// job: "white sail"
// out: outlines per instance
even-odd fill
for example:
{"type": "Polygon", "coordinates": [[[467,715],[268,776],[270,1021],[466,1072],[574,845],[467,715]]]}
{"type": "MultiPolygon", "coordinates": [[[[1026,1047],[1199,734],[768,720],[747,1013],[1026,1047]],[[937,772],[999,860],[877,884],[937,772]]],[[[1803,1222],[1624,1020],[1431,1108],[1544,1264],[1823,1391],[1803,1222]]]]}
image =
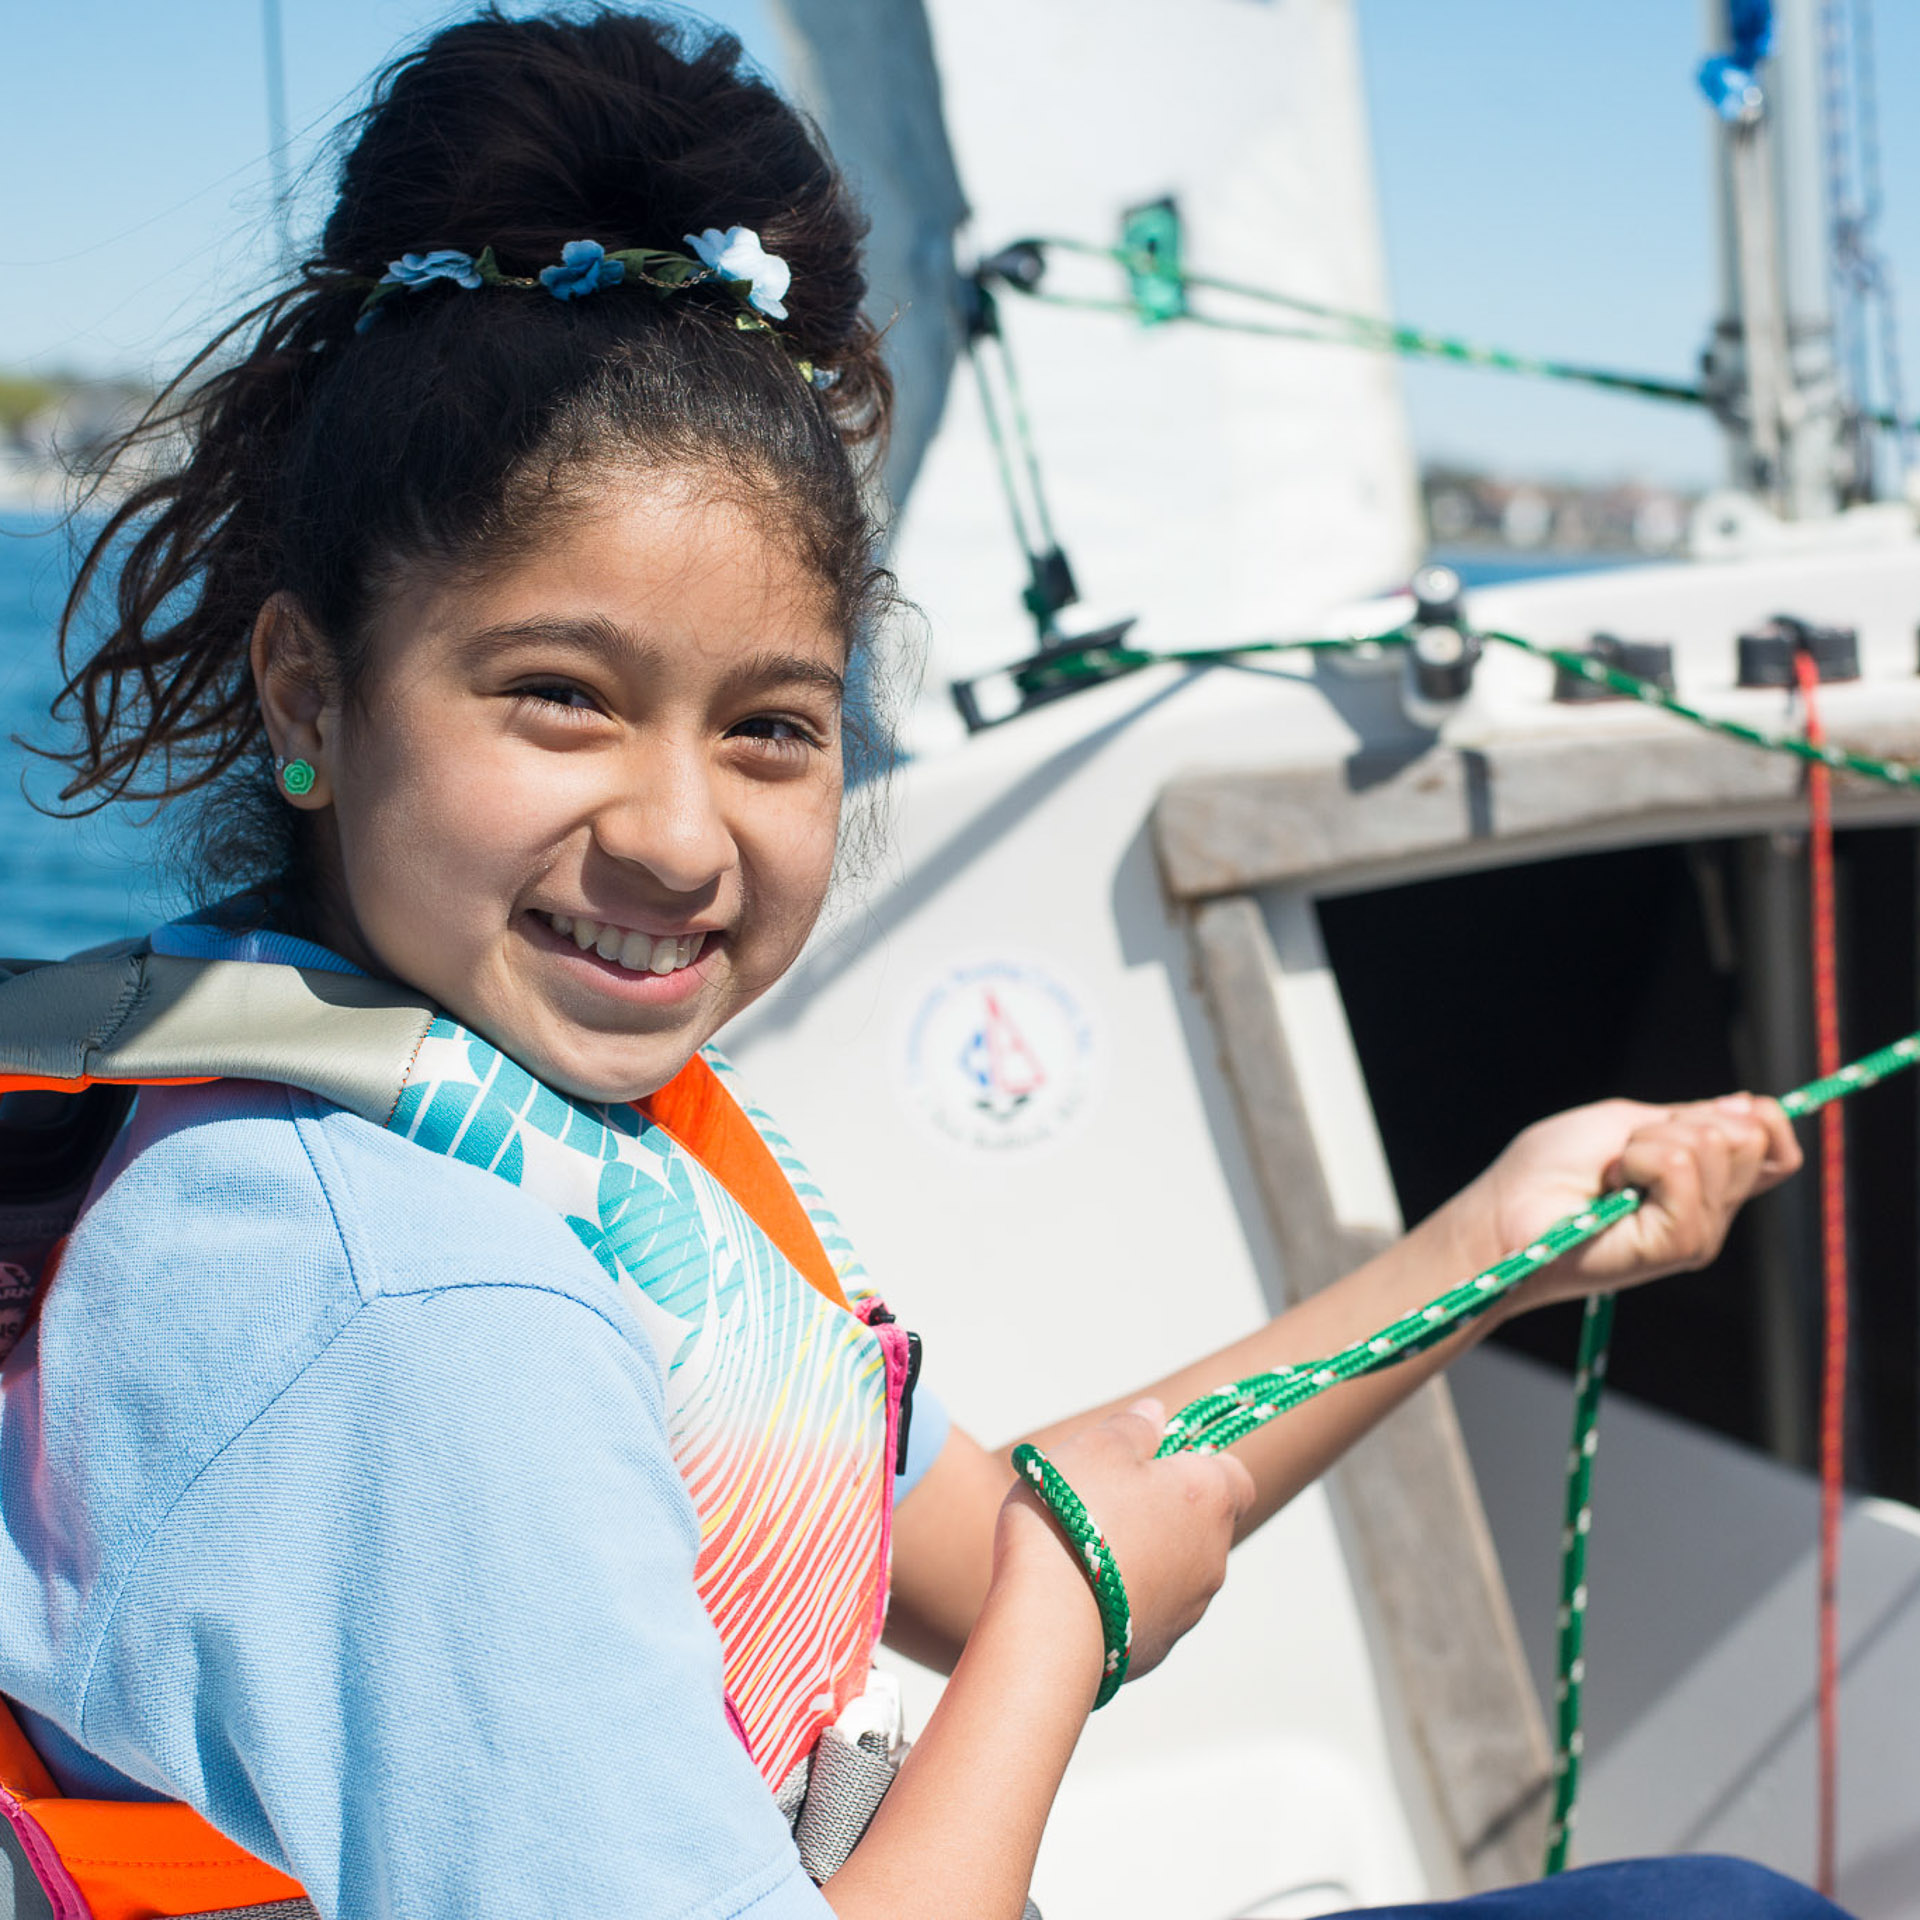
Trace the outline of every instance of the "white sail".
{"type": "MultiPolygon", "coordinates": [[[[949,139],[972,218],[959,235],[963,262],[1033,234],[1111,244],[1125,208],[1172,195],[1185,218],[1188,264],[1335,306],[1383,314],[1387,307],[1350,0],[1187,0],[932,0],[928,10],[949,139]]],[[[1327,608],[1404,578],[1418,550],[1418,503],[1396,371],[1381,355],[1037,306],[1008,293],[1000,303],[1031,411],[1060,538],[1091,610],[1140,617],[1140,637],[1171,644],[1310,626],[1327,608]]],[[[902,119],[903,83],[924,115],[931,88],[911,75],[920,8],[878,0],[851,9],[784,0],[795,76],[876,209],[876,305],[898,308],[910,446],[917,457],[920,391],[953,336],[951,318],[924,310],[939,299],[937,256],[946,189],[925,146],[931,129],[902,119]],[[900,191],[912,175],[936,197],[900,191]]],[[[976,392],[959,376],[905,506],[897,556],[904,587],[929,615],[932,684],[1024,654],[1033,634],[1018,597],[1025,580],[976,392]]]]}

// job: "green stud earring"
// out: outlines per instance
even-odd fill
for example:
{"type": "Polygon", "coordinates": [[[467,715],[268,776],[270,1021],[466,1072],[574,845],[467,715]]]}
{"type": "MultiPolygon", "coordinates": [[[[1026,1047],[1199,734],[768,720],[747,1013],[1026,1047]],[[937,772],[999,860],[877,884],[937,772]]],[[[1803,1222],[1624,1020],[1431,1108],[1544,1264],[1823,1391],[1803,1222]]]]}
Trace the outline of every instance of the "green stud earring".
{"type": "Polygon", "coordinates": [[[286,794],[293,796],[304,796],[312,790],[316,779],[315,769],[305,758],[297,758],[289,762],[284,760],[280,765],[280,779],[286,794]]]}

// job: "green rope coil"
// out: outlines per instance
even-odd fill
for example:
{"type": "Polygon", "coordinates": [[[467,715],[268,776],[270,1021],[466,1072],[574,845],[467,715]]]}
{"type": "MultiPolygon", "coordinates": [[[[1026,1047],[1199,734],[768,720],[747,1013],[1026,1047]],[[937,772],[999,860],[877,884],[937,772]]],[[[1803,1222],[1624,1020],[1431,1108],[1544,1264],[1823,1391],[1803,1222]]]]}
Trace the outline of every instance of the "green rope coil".
{"type": "Polygon", "coordinates": [[[1029,1443],[1016,1447],[1011,1458],[1015,1469],[1028,1481],[1078,1555],[1090,1584],[1102,1624],[1104,1651],[1101,1683],[1094,1704],[1096,1710],[1109,1702],[1125,1680],[1130,1658],[1132,1631],[1130,1608],[1119,1566],[1103,1535],[1070,1485],[1044,1453],[1029,1443]]]}

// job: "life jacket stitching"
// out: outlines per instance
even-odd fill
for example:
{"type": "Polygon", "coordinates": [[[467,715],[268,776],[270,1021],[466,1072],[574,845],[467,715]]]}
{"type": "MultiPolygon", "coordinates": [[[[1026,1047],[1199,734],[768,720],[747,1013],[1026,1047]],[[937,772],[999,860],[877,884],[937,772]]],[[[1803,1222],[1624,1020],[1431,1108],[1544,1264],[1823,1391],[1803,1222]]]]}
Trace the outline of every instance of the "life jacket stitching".
{"type": "Polygon", "coordinates": [[[436,1016],[430,1012],[425,1026],[420,1033],[407,1059],[395,1087],[393,1096],[382,1125],[389,1130],[421,1051],[432,1031],[436,1016]]]}
{"type": "Polygon", "coordinates": [[[89,1037],[83,1057],[83,1072],[92,1065],[95,1057],[111,1045],[150,994],[150,981],[144,956],[138,958],[130,981],[123,987],[114,1007],[101,1027],[89,1037]]]}

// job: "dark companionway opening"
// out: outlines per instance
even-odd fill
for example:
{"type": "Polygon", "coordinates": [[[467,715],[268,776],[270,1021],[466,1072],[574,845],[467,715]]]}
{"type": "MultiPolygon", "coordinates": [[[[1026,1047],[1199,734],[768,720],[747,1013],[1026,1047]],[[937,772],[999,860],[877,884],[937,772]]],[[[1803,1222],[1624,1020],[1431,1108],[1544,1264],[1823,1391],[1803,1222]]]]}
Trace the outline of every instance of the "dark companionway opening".
{"type": "MultiPolygon", "coordinates": [[[[1744,1084],[1777,1092],[1813,1073],[1803,842],[1796,836],[1623,849],[1322,900],[1319,913],[1406,1219],[1419,1219],[1484,1166],[1522,1125],[1555,1109],[1619,1093],[1656,1102],[1706,1097],[1744,1084]]],[[[1715,1266],[1628,1295],[1618,1315],[1612,1378],[1618,1389],[1802,1466],[1814,1459],[1820,1334],[1816,1127],[1806,1124],[1807,1173],[1747,1211],[1715,1266]]],[[[1920,1076],[1905,1076],[1846,1103],[1854,1331],[1848,1474],[1856,1488],[1920,1500],[1920,1076]]],[[[1849,831],[1837,836],[1843,1047],[1849,1057],[1918,1027],[1920,833],[1908,827],[1849,831]]],[[[1578,1307],[1533,1314],[1496,1337],[1516,1348],[1570,1367],[1578,1307]]]]}

